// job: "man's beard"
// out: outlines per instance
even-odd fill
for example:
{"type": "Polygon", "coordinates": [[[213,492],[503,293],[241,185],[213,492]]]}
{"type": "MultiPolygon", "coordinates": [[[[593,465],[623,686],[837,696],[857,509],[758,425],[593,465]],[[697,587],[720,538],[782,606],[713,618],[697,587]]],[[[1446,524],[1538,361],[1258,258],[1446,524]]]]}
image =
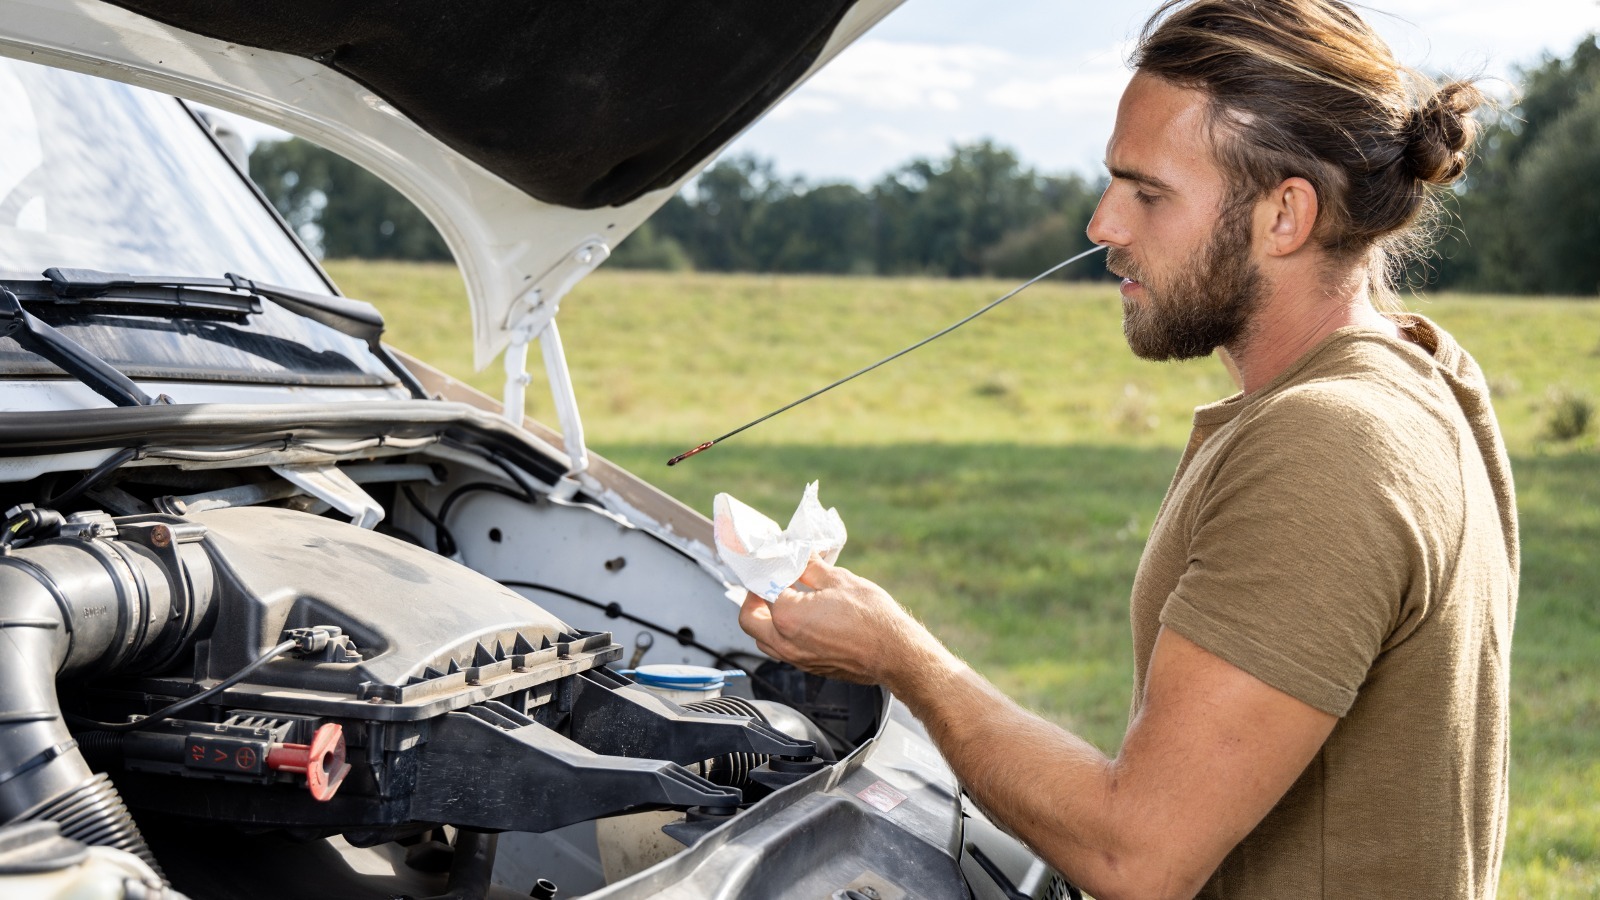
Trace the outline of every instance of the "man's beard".
{"type": "Polygon", "coordinates": [[[1143,303],[1124,297],[1124,333],[1131,349],[1137,357],[1157,361],[1190,359],[1206,356],[1218,347],[1233,343],[1245,335],[1263,291],[1259,270],[1248,256],[1251,219],[1249,204],[1238,208],[1225,210],[1210,241],[1176,269],[1172,281],[1159,285],[1146,282],[1127,250],[1113,248],[1108,252],[1107,267],[1115,273],[1139,282],[1145,289],[1143,303]]]}

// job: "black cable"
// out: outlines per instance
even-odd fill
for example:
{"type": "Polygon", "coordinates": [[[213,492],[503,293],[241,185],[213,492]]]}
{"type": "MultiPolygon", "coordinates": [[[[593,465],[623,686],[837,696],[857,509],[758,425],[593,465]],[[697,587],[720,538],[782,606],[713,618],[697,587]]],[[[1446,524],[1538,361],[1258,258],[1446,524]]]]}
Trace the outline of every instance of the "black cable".
{"type": "Polygon", "coordinates": [[[615,520],[632,528],[632,523],[607,509],[590,495],[580,490],[570,499],[557,499],[551,492],[553,486],[547,486],[541,491],[536,489],[513,464],[496,451],[491,451],[489,457],[511,480],[519,485],[528,496],[527,502],[534,503],[543,498],[554,504],[574,508],[583,508],[615,520]]]}
{"type": "Polygon", "coordinates": [[[426,507],[417,496],[409,484],[402,484],[401,489],[402,494],[413,507],[435,529],[435,550],[441,555],[448,557],[454,556],[458,546],[452,534],[441,518],[426,507]]]}
{"type": "Polygon", "coordinates": [[[401,491],[405,498],[435,529],[437,553],[449,557],[456,555],[460,547],[446,523],[449,512],[462,495],[477,491],[498,493],[519,501],[533,503],[535,499],[500,485],[484,482],[473,482],[455,489],[442,502],[437,513],[425,507],[410,485],[401,485],[401,491]]]}
{"type": "Polygon", "coordinates": [[[603,603],[557,587],[530,582],[497,579],[502,585],[551,593],[605,612],[608,618],[621,618],[675,639],[680,645],[692,647],[713,657],[719,663],[744,671],[744,667],[734,662],[725,655],[694,639],[692,628],[685,627],[675,630],[627,612],[617,602],[603,603]]]}
{"type": "MultiPolygon", "coordinates": [[[[686,627],[675,630],[627,612],[617,602],[603,603],[557,587],[532,582],[496,579],[500,584],[510,587],[548,592],[602,611],[610,618],[620,618],[653,630],[662,635],[675,638],[681,645],[692,647],[712,657],[719,664],[743,671],[753,682],[765,688],[775,696],[786,696],[782,690],[752,670],[738,663],[728,655],[714,649],[694,639],[692,629],[686,627]]],[[[841,747],[849,748],[854,744],[822,724],[812,721],[825,734],[840,743],[841,747]]],[[[755,655],[737,651],[737,655],[755,655]]]]}
{"type": "Polygon", "coordinates": [[[62,493],[43,502],[41,506],[53,508],[77,498],[81,494],[93,487],[113,471],[133,459],[139,452],[138,448],[126,447],[116,452],[89,471],[77,482],[62,493]]]}
{"type": "Polygon", "coordinates": [[[518,462],[509,457],[504,450],[496,449],[484,443],[445,436],[440,441],[440,446],[458,450],[466,454],[489,460],[501,469],[512,483],[516,484],[529,494],[530,503],[548,492],[555,481],[559,480],[560,470],[553,465],[548,465],[551,461],[541,457],[533,457],[534,462],[547,464],[546,468],[536,469],[525,462],[518,462]]]}
{"type": "Polygon", "coordinates": [[[388,526],[379,532],[404,541],[420,548],[423,544],[419,536],[408,530],[392,526],[388,526]]]}
{"type": "Polygon", "coordinates": [[[440,505],[437,514],[438,518],[442,521],[448,521],[449,513],[459,498],[466,494],[474,492],[490,492],[500,494],[525,503],[534,503],[534,500],[518,492],[500,485],[486,482],[475,482],[458,487],[449,494],[440,505]]]}
{"type": "Polygon", "coordinates": [[[18,540],[26,542],[34,533],[44,530],[59,530],[64,523],[64,518],[58,511],[51,509],[29,508],[21,510],[5,521],[3,534],[0,534],[0,555],[6,555],[18,540]]]}
{"type": "Polygon", "coordinates": [[[143,729],[159,721],[169,718],[186,709],[232,687],[278,656],[296,647],[299,641],[291,639],[276,646],[215,685],[160,709],[137,721],[121,723],[106,723],[92,720],[69,713],[65,713],[66,718],[81,726],[86,726],[105,731],[124,732],[143,729]]]}
{"type": "Polygon", "coordinates": [[[536,502],[538,493],[523,477],[523,473],[496,451],[490,451],[488,455],[489,460],[502,470],[513,483],[523,490],[526,502],[531,503],[536,502]]]}

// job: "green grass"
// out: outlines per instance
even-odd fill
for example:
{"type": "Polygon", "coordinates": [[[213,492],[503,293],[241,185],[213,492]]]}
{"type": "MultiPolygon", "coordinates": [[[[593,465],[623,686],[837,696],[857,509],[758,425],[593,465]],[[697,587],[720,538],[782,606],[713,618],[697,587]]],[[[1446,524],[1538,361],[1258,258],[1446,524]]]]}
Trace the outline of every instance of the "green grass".
{"type": "MultiPolygon", "coordinates": [[[[1159,366],[1132,359],[1121,339],[1115,289],[1041,284],[959,332],[671,470],[664,459],[933,332],[1008,289],[1002,282],[601,273],[587,280],[563,303],[562,330],[594,448],[705,512],[714,493],[723,489],[782,518],[808,480],[821,479],[823,503],[839,507],[852,533],[845,564],[883,583],[988,676],[1026,704],[1113,752],[1123,732],[1131,681],[1126,599],[1142,544],[1185,437],[1192,407],[1232,391],[1214,360],[1159,366]]],[[[1513,661],[1513,809],[1501,894],[1510,897],[1600,897],[1600,512],[1600,425],[1573,441],[1551,441],[1546,428],[1561,395],[1600,404],[1600,302],[1444,296],[1410,303],[1460,338],[1488,372],[1517,477],[1525,556],[1513,661]]],[[[329,267],[351,295],[377,302],[391,319],[390,341],[497,395],[499,368],[472,374],[469,324],[459,276],[446,267],[340,263],[329,267]]],[[[530,413],[554,421],[541,381],[529,389],[530,413]]]]}

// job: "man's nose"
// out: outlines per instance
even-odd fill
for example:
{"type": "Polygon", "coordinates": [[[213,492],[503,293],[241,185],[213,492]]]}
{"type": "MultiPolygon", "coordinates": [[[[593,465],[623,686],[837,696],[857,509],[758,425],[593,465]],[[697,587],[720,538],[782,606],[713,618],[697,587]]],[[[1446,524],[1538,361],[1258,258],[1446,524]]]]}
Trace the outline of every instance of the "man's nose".
{"type": "Polygon", "coordinates": [[[1112,187],[1108,187],[1102,195],[1086,230],[1087,237],[1095,244],[1116,247],[1126,247],[1131,237],[1123,223],[1123,217],[1117,214],[1112,187]]]}

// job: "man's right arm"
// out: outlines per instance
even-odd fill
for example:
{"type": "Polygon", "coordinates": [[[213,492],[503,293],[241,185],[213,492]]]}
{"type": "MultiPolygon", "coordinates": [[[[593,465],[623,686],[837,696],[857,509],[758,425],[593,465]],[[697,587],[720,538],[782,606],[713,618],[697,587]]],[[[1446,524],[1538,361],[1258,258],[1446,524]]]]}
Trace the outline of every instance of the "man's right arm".
{"type": "Polygon", "coordinates": [[[1143,705],[1116,758],[1109,758],[1082,739],[1021,709],[947,650],[876,585],[845,570],[814,562],[804,577],[815,593],[786,592],[771,606],[758,598],[748,600],[740,620],[765,652],[806,669],[858,681],[884,683],[924,723],[953,770],[980,805],[1052,865],[1099,898],[1193,896],[1230,850],[1272,809],[1319,749],[1338,719],[1281,692],[1167,629],[1160,634],[1152,660],[1143,705]]]}

